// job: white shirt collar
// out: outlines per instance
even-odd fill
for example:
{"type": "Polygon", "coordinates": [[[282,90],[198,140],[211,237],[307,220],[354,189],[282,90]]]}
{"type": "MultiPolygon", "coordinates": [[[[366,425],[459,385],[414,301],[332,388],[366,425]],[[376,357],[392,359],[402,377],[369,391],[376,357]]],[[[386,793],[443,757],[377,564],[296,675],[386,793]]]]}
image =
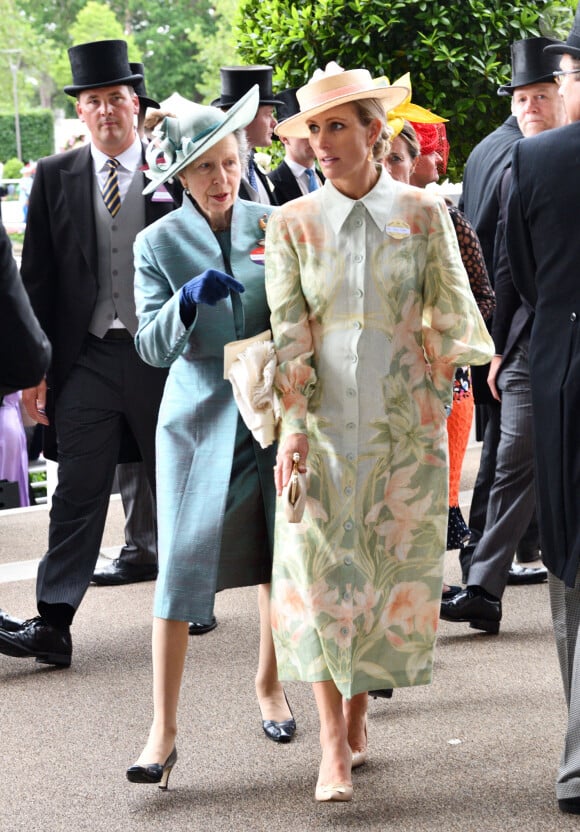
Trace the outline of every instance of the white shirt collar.
{"type": "MultiPolygon", "coordinates": [[[[302,175],[306,171],[306,167],[286,157],[285,161],[291,171],[296,178],[302,175]]],[[[315,170],[314,165],[309,169],[315,170]]]]}
{"type": "MultiPolygon", "coordinates": [[[[137,133],[135,133],[135,138],[132,144],[122,153],[115,157],[126,171],[133,173],[142,163],[142,143],[137,133]]],[[[91,142],[90,147],[92,156],[94,163],[95,171],[99,172],[104,169],[106,163],[110,156],[101,151],[91,142]]]]}
{"type": "Polygon", "coordinates": [[[381,232],[385,227],[390,217],[397,184],[383,168],[375,186],[359,200],[354,200],[346,196],[336,189],[331,182],[327,179],[324,186],[321,190],[324,208],[334,232],[339,233],[343,225],[356,205],[362,203],[381,232]]]}

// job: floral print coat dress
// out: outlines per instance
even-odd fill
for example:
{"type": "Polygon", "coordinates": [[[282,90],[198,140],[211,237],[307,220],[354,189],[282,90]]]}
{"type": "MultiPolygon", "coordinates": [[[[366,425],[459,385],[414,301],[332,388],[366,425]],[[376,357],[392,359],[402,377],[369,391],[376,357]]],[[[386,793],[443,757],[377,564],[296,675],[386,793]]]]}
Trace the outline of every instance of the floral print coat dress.
{"type": "Polygon", "coordinates": [[[450,406],[454,365],[487,363],[493,355],[493,344],[476,305],[460,257],[455,233],[442,198],[396,182],[383,171],[376,186],[361,200],[347,199],[328,180],[324,188],[275,210],[268,224],[266,247],[266,288],[279,364],[276,383],[282,406],[282,434],[305,432],[311,445],[307,463],[310,475],[307,508],[301,524],[288,524],[279,503],[276,524],[272,595],[272,622],[280,677],[285,680],[334,681],[345,698],[367,690],[430,683],[440,600],[448,507],[446,407],[450,406]]]}

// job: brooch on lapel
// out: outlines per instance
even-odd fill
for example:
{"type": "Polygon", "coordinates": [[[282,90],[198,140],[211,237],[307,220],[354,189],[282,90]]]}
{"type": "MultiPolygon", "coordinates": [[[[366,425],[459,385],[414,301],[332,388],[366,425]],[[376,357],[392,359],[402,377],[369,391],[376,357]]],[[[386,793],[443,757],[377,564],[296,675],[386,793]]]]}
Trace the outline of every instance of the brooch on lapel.
{"type": "MultiPolygon", "coordinates": [[[[265,261],[265,239],[262,235],[262,238],[258,240],[256,245],[250,253],[250,258],[255,264],[264,265],[265,261]]],[[[268,215],[264,214],[258,221],[259,228],[263,236],[266,229],[268,219],[268,215]]]]}
{"type": "Polygon", "coordinates": [[[395,239],[403,239],[411,234],[411,229],[408,223],[403,220],[394,219],[387,224],[384,229],[385,234],[395,239]]]}

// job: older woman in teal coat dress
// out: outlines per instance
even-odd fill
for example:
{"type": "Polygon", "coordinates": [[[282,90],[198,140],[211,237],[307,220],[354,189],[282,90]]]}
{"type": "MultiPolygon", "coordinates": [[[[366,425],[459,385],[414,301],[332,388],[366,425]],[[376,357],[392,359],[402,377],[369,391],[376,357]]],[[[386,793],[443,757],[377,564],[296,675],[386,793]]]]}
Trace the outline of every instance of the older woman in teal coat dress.
{"type": "Polygon", "coordinates": [[[182,207],[169,216],[170,222],[158,222],[136,241],[136,286],[140,322],[135,344],[142,358],[152,365],[170,368],[158,418],[157,441],[158,522],[160,559],[154,613],[159,618],[210,622],[216,589],[270,582],[275,497],[272,471],[275,460],[274,446],[262,451],[241,420],[229,380],[224,379],[224,344],[260,333],[269,328],[269,315],[265,294],[263,263],[252,262],[250,253],[264,233],[259,226],[270,207],[237,199],[232,213],[230,262],[227,266],[217,237],[209,232],[207,222],[186,195],[182,207]],[[194,275],[202,273],[209,264],[232,275],[244,285],[244,293],[235,292],[214,306],[199,303],[194,323],[185,328],[180,315],[180,289],[194,275]]]}
{"type": "Polygon", "coordinates": [[[187,645],[188,621],[210,622],[217,590],[259,584],[261,635],[256,687],[266,736],[281,743],[290,740],[296,727],[277,676],[269,617],[269,583],[271,574],[275,501],[273,476],[274,446],[262,450],[240,417],[229,380],[224,379],[224,345],[256,335],[268,329],[269,317],[264,284],[264,231],[270,208],[238,199],[244,141],[240,129],[253,119],[259,99],[256,87],[226,114],[214,108],[199,106],[182,120],[164,119],[157,144],[149,148],[147,157],[154,176],[150,191],[177,173],[185,190],[182,207],[138,236],[135,245],[135,293],[139,326],[135,343],[142,358],[151,365],[169,368],[157,429],[157,478],[159,575],[155,593],[153,634],[154,720],[147,743],[137,763],[126,772],[132,782],[160,783],[164,789],[176,759],[177,707],[187,645]]]}

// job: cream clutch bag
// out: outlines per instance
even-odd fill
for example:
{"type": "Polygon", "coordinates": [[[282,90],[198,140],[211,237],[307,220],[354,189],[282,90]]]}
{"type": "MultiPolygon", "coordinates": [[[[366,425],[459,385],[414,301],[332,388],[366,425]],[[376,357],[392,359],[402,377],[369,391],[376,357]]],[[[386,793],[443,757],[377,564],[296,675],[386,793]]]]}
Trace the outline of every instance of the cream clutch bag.
{"type": "Polygon", "coordinates": [[[279,416],[279,404],[274,388],[274,380],[277,362],[271,334],[269,329],[255,336],[242,340],[224,344],[224,378],[231,382],[234,398],[244,422],[262,448],[266,448],[275,441],[279,416]]]}

